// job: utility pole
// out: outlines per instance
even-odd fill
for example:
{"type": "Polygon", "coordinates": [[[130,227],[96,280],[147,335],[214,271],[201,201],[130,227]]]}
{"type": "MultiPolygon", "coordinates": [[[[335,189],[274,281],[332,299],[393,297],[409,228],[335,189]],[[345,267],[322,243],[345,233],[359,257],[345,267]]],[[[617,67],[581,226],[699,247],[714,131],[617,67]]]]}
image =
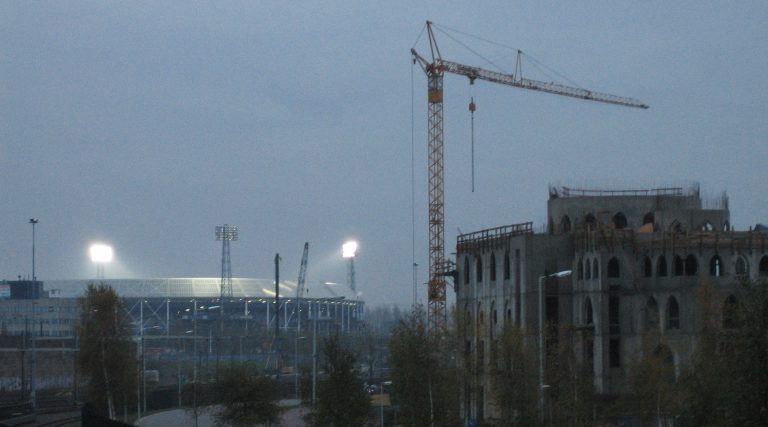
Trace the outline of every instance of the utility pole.
{"type": "Polygon", "coordinates": [[[36,281],[35,266],[35,226],[39,221],[39,220],[35,218],[30,218],[29,222],[32,226],[32,282],[36,281]]]}

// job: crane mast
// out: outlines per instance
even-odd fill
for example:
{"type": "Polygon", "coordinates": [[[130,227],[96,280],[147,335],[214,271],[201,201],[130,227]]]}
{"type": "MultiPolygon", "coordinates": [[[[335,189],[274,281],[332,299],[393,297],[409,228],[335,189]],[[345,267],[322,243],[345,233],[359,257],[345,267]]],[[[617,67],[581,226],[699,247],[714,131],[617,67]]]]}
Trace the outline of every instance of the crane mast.
{"type": "Polygon", "coordinates": [[[308,253],[309,243],[305,241],[298,277],[296,294],[297,302],[296,307],[298,315],[297,320],[297,337],[301,330],[301,299],[303,295],[304,291],[306,274],[308,258],[308,253]]]}
{"type": "Polygon", "coordinates": [[[622,97],[554,83],[549,83],[522,77],[521,52],[518,51],[516,74],[508,74],[471,66],[442,59],[434,34],[431,22],[427,20],[426,24],[431,57],[431,61],[423,57],[412,47],[411,52],[414,63],[418,63],[426,75],[428,84],[428,200],[429,238],[428,320],[429,334],[440,334],[446,329],[446,277],[449,273],[450,262],[445,258],[444,205],[444,159],[443,110],[443,78],[446,73],[461,75],[469,78],[471,85],[477,79],[514,87],[604,103],[637,108],[648,109],[647,105],[633,98],[622,97]]]}

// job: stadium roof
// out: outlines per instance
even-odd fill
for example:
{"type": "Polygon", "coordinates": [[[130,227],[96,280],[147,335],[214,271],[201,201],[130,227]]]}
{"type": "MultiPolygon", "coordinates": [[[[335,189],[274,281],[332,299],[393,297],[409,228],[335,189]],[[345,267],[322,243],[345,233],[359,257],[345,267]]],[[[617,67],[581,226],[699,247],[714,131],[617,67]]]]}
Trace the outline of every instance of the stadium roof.
{"type": "MultiPolygon", "coordinates": [[[[132,298],[219,298],[221,278],[207,277],[209,278],[162,278],[140,279],[107,279],[102,281],[114,288],[121,297],[132,298]]],[[[232,278],[232,298],[275,298],[274,279],[232,278]]],[[[77,298],[82,297],[87,286],[95,281],[81,279],[79,280],[48,280],[44,282],[44,289],[53,298],[77,298]]],[[[311,282],[306,284],[303,298],[321,299],[326,298],[335,298],[354,299],[355,297],[349,287],[342,284],[326,282],[311,282]]],[[[280,298],[295,298],[297,284],[292,281],[280,281],[280,298]]]]}

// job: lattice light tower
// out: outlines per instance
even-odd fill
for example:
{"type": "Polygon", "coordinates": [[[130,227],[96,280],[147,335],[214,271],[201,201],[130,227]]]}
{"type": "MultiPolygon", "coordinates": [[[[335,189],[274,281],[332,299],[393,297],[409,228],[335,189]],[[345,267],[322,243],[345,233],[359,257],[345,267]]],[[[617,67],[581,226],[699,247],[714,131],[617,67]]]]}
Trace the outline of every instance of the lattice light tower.
{"type": "Polygon", "coordinates": [[[221,275],[220,300],[220,306],[223,307],[223,301],[225,297],[232,297],[232,277],[230,257],[230,241],[234,241],[238,240],[238,227],[226,224],[222,226],[216,226],[215,231],[216,240],[222,242],[221,275]]]}

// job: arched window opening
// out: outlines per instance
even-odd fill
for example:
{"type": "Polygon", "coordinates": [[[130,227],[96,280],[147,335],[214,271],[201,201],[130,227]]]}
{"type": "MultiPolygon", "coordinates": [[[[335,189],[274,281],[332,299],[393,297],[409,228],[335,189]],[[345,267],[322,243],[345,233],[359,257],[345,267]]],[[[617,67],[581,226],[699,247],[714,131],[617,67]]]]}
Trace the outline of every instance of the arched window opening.
{"type": "Polygon", "coordinates": [[[723,305],[723,311],[722,316],[723,328],[730,329],[734,329],[738,327],[738,303],[736,297],[730,294],[726,299],[723,305]]]}
{"type": "Polygon", "coordinates": [[[650,297],[647,302],[645,309],[645,322],[647,330],[654,330],[658,329],[659,323],[659,312],[658,305],[654,297],[650,297]]]}
{"type": "Polygon", "coordinates": [[[735,272],[737,276],[748,276],[749,272],[749,268],[747,263],[745,259],[743,257],[739,256],[736,261],[735,266],[735,272]]]}
{"type": "Polygon", "coordinates": [[[701,225],[701,231],[713,231],[714,229],[713,225],[708,221],[707,221],[701,225]]]}
{"type": "Polygon", "coordinates": [[[648,278],[652,277],[653,273],[652,261],[651,260],[647,255],[644,259],[644,267],[643,265],[644,277],[648,278]]]}
{"type": "Polygon", "coordinates": [[[682,258],[678,255],[676,255],[675,254],[673,263],[674,265],[673,270],[674,268],[674,272],[673,272],[675,276],[682,276],[684,273],[684,262],[682,258]]]}
{"type": "Polygon", "coordinates": [[[564,215],[562,219],[561,220],[561,232],[563,233],[567,233],[571,231],[571,221],[568,215],[564,215]]]}
{"type": "Polygon", "coordinates": [[[759,275],[762,276],[768,276],[768,256],[763,256],[760,261],[759,264],[759,275]]]}
{"type": "Polygon", "coordinates": [[[495,283],[496,279],[496,261],[495,254],[491,252],[490,261],[490,281],[495,283]]]}
{"type": "Polygon", "coordinates": [[[723,275],[722,263],[720,258],[717,254],[710,259],[709,272],[711,276],[715,277],[719,277],[723,275]]]}
{"type": "Polygon", "coordinates": [[[679,308],[678,303],[675,297],[670,297],[667,304],[667,329],[671,330],[680,328],[680,319],[679,308]]]}
{"type": "Polygon", "coordinates": [[[599,273],[599,267],[598,260],[596,259],[593,260],[592,273],[592,277],[595,279],[599,278],[600,274],[599,273]]]}
{"type": "Polygon", "coordinates": [[[549,217],[548,222],[548,233],[551,234],[555,234],[555,225],[554,221],[552,217],[549,217]]]}
{"type": "Polygon", "coordinates": [[[666,277],[667,275],[667,264],[666,259],[664,255],[662,255],[658,258],[657,263],[657,277],[666,277]]]}
{"type": "Polygon", "coordinates": [[[469,258],[465,256],[464,263],[464,271],[463,273],[464,285],[469,285],[470,283],[470,267],[469,258]]]}
{"type": "Polygon", "coordinates": [[[671,224],[669,228],[670,231],[678,233],[681,233],[685,231],[682,224],[678,221],[674,220],[671,224]]]}
{"type": "Polygon", "coordinates": [[[498,324],[497,311],[496,309],[493,309],[493,313],[492,318],[493,316],[492,322],[493,320],[493,325],[494,327],[498,324]]]}
{"type": "Polygon", "coordinates": [[[652,224],[653,224],[655,220],[653,212],[649,212],[645,214],[643,218],[643,225],[651,223],[652,224]]]}
{"type": "Polygon", "coordinates": [[[685,268],[685,275],[688,276],[692,276],[697,274],[697,261],[695,256],[691,254],[690,254],[686,257],[684,266],[685,268]]]}
{"type": "Polygon", "coordinates": [[[730,225],[729,221],[725,220],[723,224],[723,231],[730,231],[730,225]]]}
{"type": "Polygon", "coordinates": [[[586,261],[585,259],[584,266],[585,271],[584,274],[586,280],[592,279],[591,278],[591,263],[589,259],[587,259],[586,261]]]}
{"type": "Polygon", "coordinates": [[[620,277],[620,265],[618,260],[616,257],[612,257],[609,261],[607,267],[607,277],[610,278],[616,278],[620,277]]]}
{"type": "Polygon", "coordinates": [[[483,326],[484,324],[484,311],[480,311],[479,317],[478,320],[478,324],[479,326],[483,326]]]}
{"type": "Polygon", "coordinates": [[[587,227],[587,229],[591,229],[594,230],[595,228],[596,223],[596,219],[594,215],[590,213],[585,216],[584,221],[587,227]]]}
{"type": "Polygon", "coordinates": [[[483,280],[483,267],[481,258],[478,256],[476,259],[476,283],[481,284],[483,280]]]}
{"type": "Polygon", "coordinates": [[[587,297],[585,302],[584,313],[584,321],[585,325],[593,325],[594,323],[593,314],[593,310],[591,302],[591,298],[587,297]]]}
{"type": "Polygon", "coordinates": [[[503,279],[505,280],[509,280],[511,276],[510,265],[509,251],[506,251],[504,256],[503,267],[503,279]]]}
{"type": "Polygon", "coordinates": [[[510,300],[506,300],[505,303],[504,307],[505,319],[505,326],[511,323],[511,311],[509,301],[510,300]]]}
{"type": "Polygon", "coordinates": [[[619,212],[614,215],[612,221],[613,219],[613,224],[615,229],[623,229],[627,227],[627,221],[626,217],[623,213],[619,212]]]}
{"type": "Polygon", "coordinates": [[[577,263],[577,280],[582,280],[584,279],[584,275],[583,260],[581,259],[579,259],[577,263]]]}

